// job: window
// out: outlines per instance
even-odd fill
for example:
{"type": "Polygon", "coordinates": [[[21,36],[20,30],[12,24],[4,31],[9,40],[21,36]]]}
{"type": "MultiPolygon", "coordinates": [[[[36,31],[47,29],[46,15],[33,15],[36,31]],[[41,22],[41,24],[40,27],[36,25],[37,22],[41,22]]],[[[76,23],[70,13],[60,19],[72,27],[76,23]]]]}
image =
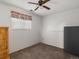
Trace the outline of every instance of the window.
{"type": "Polygon", "coordinates": [[[11,15],[12,23],[12,29],[27,29],[27,30],[31,29],[32,21],[32,16],[25,15],[14,11],[11,11],[11,15]]]}

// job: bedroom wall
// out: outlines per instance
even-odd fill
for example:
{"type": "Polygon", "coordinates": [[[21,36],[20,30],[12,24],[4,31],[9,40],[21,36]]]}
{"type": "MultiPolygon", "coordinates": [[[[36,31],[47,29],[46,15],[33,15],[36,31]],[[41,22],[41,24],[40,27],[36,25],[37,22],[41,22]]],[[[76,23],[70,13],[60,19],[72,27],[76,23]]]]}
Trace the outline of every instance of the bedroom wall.
{"type": "Polygon", "coordinates": [[[44,17],[43,20],[43,24],[42,37],[43,38],[42,42],[50,45],[62,48],[64,48],[64,31],[63,33],[64,29],[64,26],[79,26],[79,8],[74,9],[61,12],[54,14],[49,15],[44,17]]]}
{"type": "Polygon", "coordinates": [[[41,21],[42,17],[39,16],[31,13],[20,8],[6,4],[2,3],[0,3],[0,26],[5,26],[9,27],[9,52],[11,53],[16,51],[30,46],[39,42],[41,37],[40,33],[41,29],[41,21]],[[28,31],[23,29],[19,30],[15,30],[11,29],[11,21],[10,12],[11,10],[15,10],[16,11],[21,12],[27,15],[27,14],[32,16],[32,27],[31,31],[28,31]]]}

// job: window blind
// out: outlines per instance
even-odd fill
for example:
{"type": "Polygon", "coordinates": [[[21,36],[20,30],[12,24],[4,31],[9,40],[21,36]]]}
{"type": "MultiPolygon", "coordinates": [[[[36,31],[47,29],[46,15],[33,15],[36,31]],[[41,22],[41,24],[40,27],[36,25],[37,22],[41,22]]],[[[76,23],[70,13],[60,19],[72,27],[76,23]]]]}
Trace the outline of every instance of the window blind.
{"type": "Polygon", "coordinates": [[[12,29],[28,29],[26,30],[31,29],[32,21],[32,16],[26,15],[15,11],[11,11],[11,15],[12,23],[12,29]]]}

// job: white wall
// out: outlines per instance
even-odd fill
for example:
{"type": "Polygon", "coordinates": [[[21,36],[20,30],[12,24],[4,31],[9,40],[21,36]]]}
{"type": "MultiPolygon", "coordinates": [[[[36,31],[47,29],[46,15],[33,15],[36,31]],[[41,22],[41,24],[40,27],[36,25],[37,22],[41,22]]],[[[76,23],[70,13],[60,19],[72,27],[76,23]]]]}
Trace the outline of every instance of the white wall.
{"type": "Polygon", "coordinates": [[[3,3],[0,3],[0,26],[8,26],[9,28],[9,49],[10,53],[14,52],[21,49],[28,47],[39,42],[41,37],[40,33],[41,27],[41,17],[31,13],[23,10],[23,9],[15,7],[15,6],[8,5],[3,3]],[[13,11],[11,10],[15,10],[19,12],[25,13],[27,16],[27,14],[32,16],[33,20],[32,18],[32,27],[31,31],[23,30],[12,30],[11,27],[11,22],[10,11],[13,11]]]}
{"type": "Polygon", "coordinates": [[[71,10],[68,11],[65,11],[54,14],[49,15],[44,17],[43,20],[43,25],[42,36],[43,40],[41,41],[44,43],[58,47],[63,48],[64,44],[64,37],[63,32],[64,34],[63,30],[64,32],[63,28],[64,30],[64,26],[79,26],[79,8],[71,10]]]}
{"type": "Polygon", "coordinates": [[[0,26],[8,26],[9,28],[9,49],[10,53],[14,52],[21,49],[28,47],[41,41],[41,42],[51,45],[58,47],[63,48],[64,44],[64,37],[63,32],[64,26],[79,26],[79,19],[78,21],[79,17],[79,10],[78,8],[76,9],[71,10],[63,12],[58,12],[60,13],[53,14],[46,16],[42,19],[42,17],[36,15],[26,11],[20,8],[14,7],[16,6],[12,6],[2,3],[0,3],[0,26]],[[16,11],[24,13],[32,16],[33,18],[32,23],[32,27],[31,31],[21,30],[12,30],[11,27],[11,22],[10,11],[12,10],[16,10],[16,11]],[[41,27],[42,29],[42,35],[40,33],[41,33],[41,27]],[[42,37],[42,38],[41,40],[41,35],[42,37]],[[43,19],[43,24],[42,22],[43,19]]]}

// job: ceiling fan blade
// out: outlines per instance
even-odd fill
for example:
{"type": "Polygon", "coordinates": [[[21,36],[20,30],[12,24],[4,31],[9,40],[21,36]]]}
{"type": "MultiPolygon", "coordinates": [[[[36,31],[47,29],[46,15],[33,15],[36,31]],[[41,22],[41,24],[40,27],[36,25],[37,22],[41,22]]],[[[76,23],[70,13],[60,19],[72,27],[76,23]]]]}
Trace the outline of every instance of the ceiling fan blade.
{"type": "Polygon", "coordinates": [[[35,12],[39,7],[39,6],[35,9],[34,8],[35,12]]]}
{"type": "Polygon", "coordinates": [[[47,2],[51,0],[46,0],[42,2],[44,3],[43,4],[47,3],[47,2]]]}
{"type": "Polygon", "coordinates": [[[50,10],[50,8],[46,6],[42,6],[45,8],[49,10],[50,10]]]}
{"type": "Polygon", "coordinates": [[[27,3],[31,4],[40,5],[38,3],[29,2],[27,3]]]}

